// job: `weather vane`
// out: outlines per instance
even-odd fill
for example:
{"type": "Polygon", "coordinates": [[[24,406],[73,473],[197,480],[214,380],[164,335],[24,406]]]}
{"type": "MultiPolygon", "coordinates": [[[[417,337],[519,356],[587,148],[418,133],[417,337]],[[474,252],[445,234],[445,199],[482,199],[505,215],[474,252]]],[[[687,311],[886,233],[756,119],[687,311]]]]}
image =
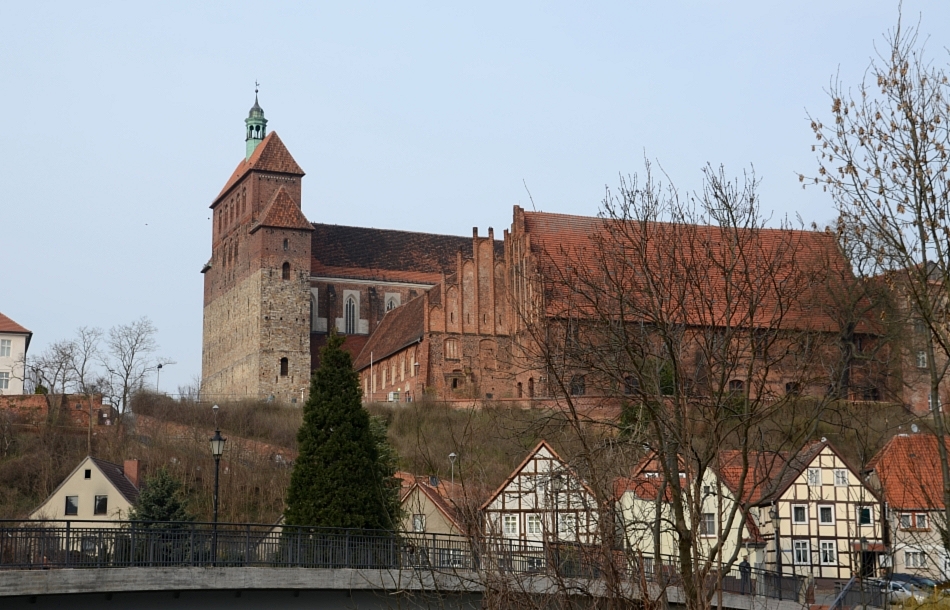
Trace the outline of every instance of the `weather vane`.
{"type": "Polygon", "coordinates": [[[255,79],[255,94],[257,94],[259,90],[259,81],[258,83],[255,79]]]}

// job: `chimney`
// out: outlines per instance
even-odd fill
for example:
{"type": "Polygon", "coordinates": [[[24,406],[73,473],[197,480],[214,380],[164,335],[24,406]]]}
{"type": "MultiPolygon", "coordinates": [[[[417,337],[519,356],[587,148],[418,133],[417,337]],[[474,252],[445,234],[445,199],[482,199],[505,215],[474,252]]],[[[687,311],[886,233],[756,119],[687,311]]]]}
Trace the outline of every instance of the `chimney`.
{"type": "Polygon", "coordinates": [[[140,461],[137,459],[131,459],[129,460],[125,460],[123,470],[124,475],[129,479],[136,488],[140,488],[140,461]]]}

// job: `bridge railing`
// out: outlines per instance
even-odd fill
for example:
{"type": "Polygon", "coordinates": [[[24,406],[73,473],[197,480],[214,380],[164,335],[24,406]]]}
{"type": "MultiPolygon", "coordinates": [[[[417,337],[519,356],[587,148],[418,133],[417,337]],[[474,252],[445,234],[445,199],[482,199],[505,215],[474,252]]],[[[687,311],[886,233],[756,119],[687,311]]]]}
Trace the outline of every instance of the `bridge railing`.
{"type": "MultiPolygon", "coordinates": [[[[444,534],[337,529],[254,524],[174,522],[18,521],[0,521],[0,569],[107,568],[140,567],[293,567],[320,568],[475,570],[597,579],[609,572],[625,580],[675,587],[682,585],[682,573],[674,557],[662,557],[657,560],[626,551],[562,541],[534,541],[468,537],[444,534]]],[[[729,569],[711,570],[705,577],[705,587],[735,593],[794,600],[801,596],[801,577],[785,576],[753,568],[734,566],[729,569]]]]}

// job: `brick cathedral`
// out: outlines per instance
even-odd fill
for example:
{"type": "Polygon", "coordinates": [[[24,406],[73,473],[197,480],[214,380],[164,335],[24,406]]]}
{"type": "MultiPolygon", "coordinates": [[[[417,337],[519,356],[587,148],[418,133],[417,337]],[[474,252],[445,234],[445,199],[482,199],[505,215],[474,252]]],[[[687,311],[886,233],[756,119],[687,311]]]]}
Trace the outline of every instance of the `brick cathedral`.
{"type": "MultiPolygon", "coordinates": [[[[538,319],[550,329],[571,330],[569,304],[548,279],[586,264],[603,236],[611,230],[604,219],[526,211],[515,205],[510,226],[498,241],[492,229],[466,237],[311,223],[300,210],[304,173],[275,132],[268,133],[265,116],[256,98],[246,123],[246,153],[213,202],[212,254],[204,269],[202,395],[208,400],[266,399],[297,405],[306,399],[310,376],[331,330],[343,335],[360,377],[364,400],[471,400],[520,401],[550,398],[559,392],[579,396],[594,394],[582,371],[558,388],[545,376],[553,364],[537,365],[538,319]]],[[[850,268],[831,235],[817,232],[764,229],[754,233],[727,235],[715,227],[655,223],[642,243],[667,235],[677,244],[707,245],[695,268],[709,275],[708,296],[722,292],[724,277],[716,278],[720,255],[729,258],[727,240],[741,238],[763,259],[780,266],[784,284],[793,276],[809,284],[806,294],[820,295],[832,272],[849,282],[850,268]]],[[[824,336],[830,346],[837,335],[822,296],[794,304],[785,313],[783,330],[824,336]]],[[[696,337],[736,323],[730,318],[701,312],[705,296],[683,303],[685,324],[696,337]]],[[[810,380],[807,386],[779,375],[761,381],[756,391],[776,394],[825,391],[826,381],[810,380]]],[[[758,313],[745,322],[761,329],[775,328],[774,321],[758,313]]],[[[695,388],[709,382],[709,370],[697,359],[695,388]]],[[[637,264],[661,268],[668,262],[653,252],[637,264]]],[[[725,380],[731,389],[754,383],[752,376],[725,380]]],[[[608,312],[603,322],[613,324],[618,316],[608,312]]],[[[696,350],[688,339],[684,349],[696,350]]]]}

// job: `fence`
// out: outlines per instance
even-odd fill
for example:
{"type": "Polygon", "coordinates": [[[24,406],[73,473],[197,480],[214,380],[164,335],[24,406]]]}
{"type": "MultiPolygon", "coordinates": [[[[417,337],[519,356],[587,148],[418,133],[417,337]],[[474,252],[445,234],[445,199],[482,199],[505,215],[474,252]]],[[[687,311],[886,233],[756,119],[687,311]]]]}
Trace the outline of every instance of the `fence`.
{"type": "MultiPolygon", "coordinates": [[[[106,568],[191,566],[196,567],[293,567],[317,568],[477,570],[527,574],[553,574],[564,577],[598,579],[608,570],[625,580],[677,587],[682,584],[682,573],[673,557],[662,557],[658,563],[649,558],[633,558],[624,551],[566,542],[536,542],[490,538],[474,539],[456,535],[316,528],[283,525],[144,522],[38,521],[0,521],[0,569],[106,568]]],[[[705,586],[711,591],[721,585],[723,591],[797,601],[802,579],[734,565],[730,570],[707,573],[705,586]]]]}

